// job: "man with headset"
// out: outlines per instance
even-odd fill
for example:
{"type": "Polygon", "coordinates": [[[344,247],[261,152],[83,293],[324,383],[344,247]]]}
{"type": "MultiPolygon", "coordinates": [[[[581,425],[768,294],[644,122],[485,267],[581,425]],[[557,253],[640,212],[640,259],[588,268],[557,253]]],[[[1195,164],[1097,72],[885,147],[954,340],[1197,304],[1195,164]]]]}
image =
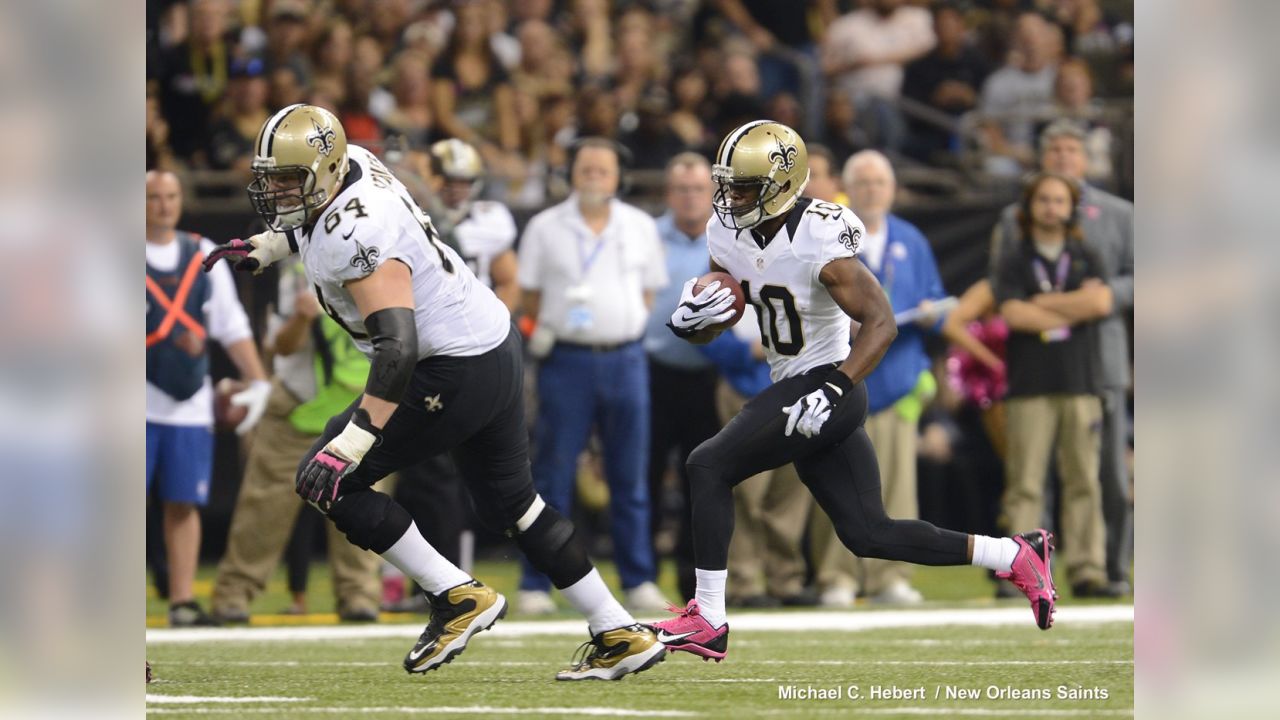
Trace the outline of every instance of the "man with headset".
{"type": "MultiPolygon", "coordinates": [[[[610,492],[610,523],[621,584],[631,609],[660,610],[667,606],[655,584],[656,566],[649,538],[650,512],[646,473],[650,407],[646,356],[641,342],[656,290],[668,284],[662,246],[654,220],[640,209],[616,199],[620,177],[619,147],[609,139],[587,138],[574,145],[570,163],[572,194],[564,201],[531,218],[520,244],[518,276],[526,315],[538,321],[529,348],[541,361],[538,373],[539,410],[534,433],[533,474],[535,485],[548,504],[567,515],[571,511],[578,460],[595,426],[603,444],[605,472],[610,492]]],[[[525,563],[517,609],[534,614],[554,611],[548,579],[525,563]]]]}

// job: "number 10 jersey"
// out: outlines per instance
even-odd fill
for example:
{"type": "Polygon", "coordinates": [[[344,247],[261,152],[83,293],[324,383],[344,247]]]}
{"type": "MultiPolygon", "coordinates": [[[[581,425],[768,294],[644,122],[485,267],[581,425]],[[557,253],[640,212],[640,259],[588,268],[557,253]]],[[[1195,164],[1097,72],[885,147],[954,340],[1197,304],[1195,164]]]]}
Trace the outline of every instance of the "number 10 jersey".
{"type": "Polygon", "coordinates": [[[851,319],[836,303],[818,277],[823,267],[835,259],[856,257],[865,230],[862,222],[851,210],[841,205],[801,198],[788,214],[785,223],[762,250],[749,230],[736,231],[724,227],[714,215],[707,224],[708,249],[712,260],[741,283],[748,302],[754,305],[773,382],[791,377],[821,365],[842,362],[850,352],[851,319]]]}

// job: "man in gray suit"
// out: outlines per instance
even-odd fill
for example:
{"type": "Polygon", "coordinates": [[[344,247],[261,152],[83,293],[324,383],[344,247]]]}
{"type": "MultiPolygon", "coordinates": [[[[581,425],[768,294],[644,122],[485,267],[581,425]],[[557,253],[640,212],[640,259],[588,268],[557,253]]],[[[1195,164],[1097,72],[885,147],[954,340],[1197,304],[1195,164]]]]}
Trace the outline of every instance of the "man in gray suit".
{"type": "MultiPolygon", "coordinates": [[[[1099,322],[1092,371],[1100,389],[1105,410],[1100,475],[1105,526],[1108,586],[1076,589],[1086,595],[1114,597],[1130,593],[1132,510],[1128,490],[1126,392],[1130,382],[1129,344],[1124,315],[1132,311],[1134,298],[1133,204],[1083,182],[1087,165],[1084,129],[1069,120],[1059,120],[1046,127],[1040,137],[1040,169],[1080,181],[1083,194],[1078,212],[1085,244],[1097,253],[1109,280],[1104,291],[1110,291],[1112,313],[1099,322]]],[[[990,268],[994,271],[1004,254],[1014,247],[1018,237],[1015,204],[1006,207],[993,233],[990,268]]]]}

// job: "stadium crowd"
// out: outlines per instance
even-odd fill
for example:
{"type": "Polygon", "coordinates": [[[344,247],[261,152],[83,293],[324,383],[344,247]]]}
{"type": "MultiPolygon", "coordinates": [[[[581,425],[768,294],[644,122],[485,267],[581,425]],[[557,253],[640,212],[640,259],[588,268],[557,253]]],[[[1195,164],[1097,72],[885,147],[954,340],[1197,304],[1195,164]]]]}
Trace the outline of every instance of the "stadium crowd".
{"type": "MultiPolygon", "coordinates": [[[[464,257],[485,257],[474,269],[524,321],[530,377],[535,378],[534,479],[547,501],[576,512],[597,553],[614,555],[629,607],[660,612],[656,558],[675,557],[682,603],[693,592],[684,458],[769,381],[756,322],[747,317],[718,342],[696,351],[662,326],[686,279],[705,271],[712,188],[709,160],[723,136],[744,122],[766,117],[796,128],[808,143],[811,177],[806,196],[851,207],[868,226],[863,259],[882,282],[901,321],[898,340],[866,385],[889,514],[934,519],[973,533],[1018,532],[1045,521],[1058,530],[1067,579],[1077,597],[1130,593],[1132,513],[1131,416],[1132,212],[1132,193],[1133,3],[1098,0],[812,0],[792,3],[747,0],[158,0],[148,3],[147,168],[148,279],[178,287],[190,253],[160,247],[209,230],[181,223],[182,195],[215,174],[248,183],[258,130],[275,111],[297,102],[319,105],[339,116],[349,141],[383,155],[464,257]],[[970,287],[944,287],[927,235],[895,212],[910,195],[908,172],[948,171],[962,184],[1000,192],[1011,206],[973,242],[989,256],[987,277],[970,287]],[[565,278],[548,238],[580,221],[602,240],[601,267],[624,267],[635,277],[565,278]],[[1039,204],[1061,200],[1074,208],[1065,238],[1043,238],[1034,220],[1039,204]],[[586,193],[616,194],[610,209],[630,220],[598,224],[573,201],[586,193]],[[497,249],[464,253],[470,219],[492,230],[497,249]],[[613,283],[632,294],[603,305],[594,283],[613,283]],[[585,387],[591,372],[605,372],[609,387],[585,387]]],[[[292,493],[292,456],[306,450],[331,410],[351,402],[367,370],[293,271],[272,272],[279,285],[265,323],[251,322],[217,274],[189,291],[211,303],[202,323],[199,301],[168,327],[191,357],[203,353],[205,332],[229,348],[246,384],[227,392],[194,391],[208,411],[178,412],[171,377],[153,371],[152,336],[185,293],[166,292],[148,329],[148,486],[166,509],[148,542],[149,558],[174,625],[243,620],[284,552],[301,502],[292,493]],[[240,429],[253,442],[208,613],[196,602],[191,586],[212,457],[205,444],[216,395],[250,410],[240,429]],[[174,472],[205,481],[203,489],[171,495],[174,472]],[[244,349],[251,327],[274,381],[244,349]],[[189,450],[204,468],[170,459],[189,450]]],[[[906,568],[856,559],[839,544],[793,472],[783,468],[739,486],[730,586],[734,604],[851,606],[859,593],[888,604],[919,603],[906,568]]],[[[388,481],[433,544],[454,561],[474,551],[456,470],[445,456],[388,481]]],[[[385,609],[422,610],[426,606],[388,575],[377,588],[378,560],[333,536],[330,554],[340,615],[366,621],[385,609]]],[[[289,553],[295,612],[305,611],[305,572],[316,515],[306,509],[289,553]]],[[[556,610],[547,584],[527,567],[515,609],[531,614],[556,610]]]]}

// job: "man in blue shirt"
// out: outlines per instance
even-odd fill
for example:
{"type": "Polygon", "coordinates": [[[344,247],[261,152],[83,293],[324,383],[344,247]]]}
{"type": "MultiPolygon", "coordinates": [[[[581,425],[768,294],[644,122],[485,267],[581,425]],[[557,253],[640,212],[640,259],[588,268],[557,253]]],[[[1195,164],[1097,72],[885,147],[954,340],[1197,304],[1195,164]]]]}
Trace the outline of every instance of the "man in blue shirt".
{"type": "MultiPolygon", "coordinates": [[[[651,435],[649,474],[652,537],[656,538],[663,516],[663,481],[674,453],[683,505],[678,516],[675,553],[680,591],[685,601],[694,596],[694,577],[688,487],[685,465],[689,452],[719,431],[715,400],[717,373],[713,364],[696,347],[675,336],[666,326],[667,315],[662,312],[651,313],[643,341],[649,364],[651,411],[651,435]]],[[[709,268],[705,227],[711,214],[713,186],[709,162],[702,156],[692,152],[676,155],[668,164],[666,172],[666,203],[669,210],[656,221],[665,254],[669,284],[656,293],[654,308],[676,308],[685,280],[705,274],[709,268]]]]}
{"type": "MultiPolygon", "coordinates": [[[[945,295],[932,250],[917,227],[890,212],[896,192],[896,181],[891,163],[882,153],[868,150],[855,154],[846,162],[842,178],[852,207],[867,228],[860,257],[876,276],[888,296],[895,313],[918,308],[919,319],[900,325],[897,336],[878,366],[865,380],[869,404],[866,428],[879,458],[882,488],[886,511],[892,518],[918,518],[916,459],[919,416],[937,389],[924,344],[926,332],[939,332],[944,316],[931,307],[945,295]]],[[[856,561],[835,537],[824,514],[815,518],[814,549],[817,577],[824,604],[838,606],[852,603],[852,588],[856,588],[856,561]]],[[[910,564],[869,559],[863,561],[865,591],[875,601],[893,604],[916,604],[923,598],[910,584],[910,564]]]]}

